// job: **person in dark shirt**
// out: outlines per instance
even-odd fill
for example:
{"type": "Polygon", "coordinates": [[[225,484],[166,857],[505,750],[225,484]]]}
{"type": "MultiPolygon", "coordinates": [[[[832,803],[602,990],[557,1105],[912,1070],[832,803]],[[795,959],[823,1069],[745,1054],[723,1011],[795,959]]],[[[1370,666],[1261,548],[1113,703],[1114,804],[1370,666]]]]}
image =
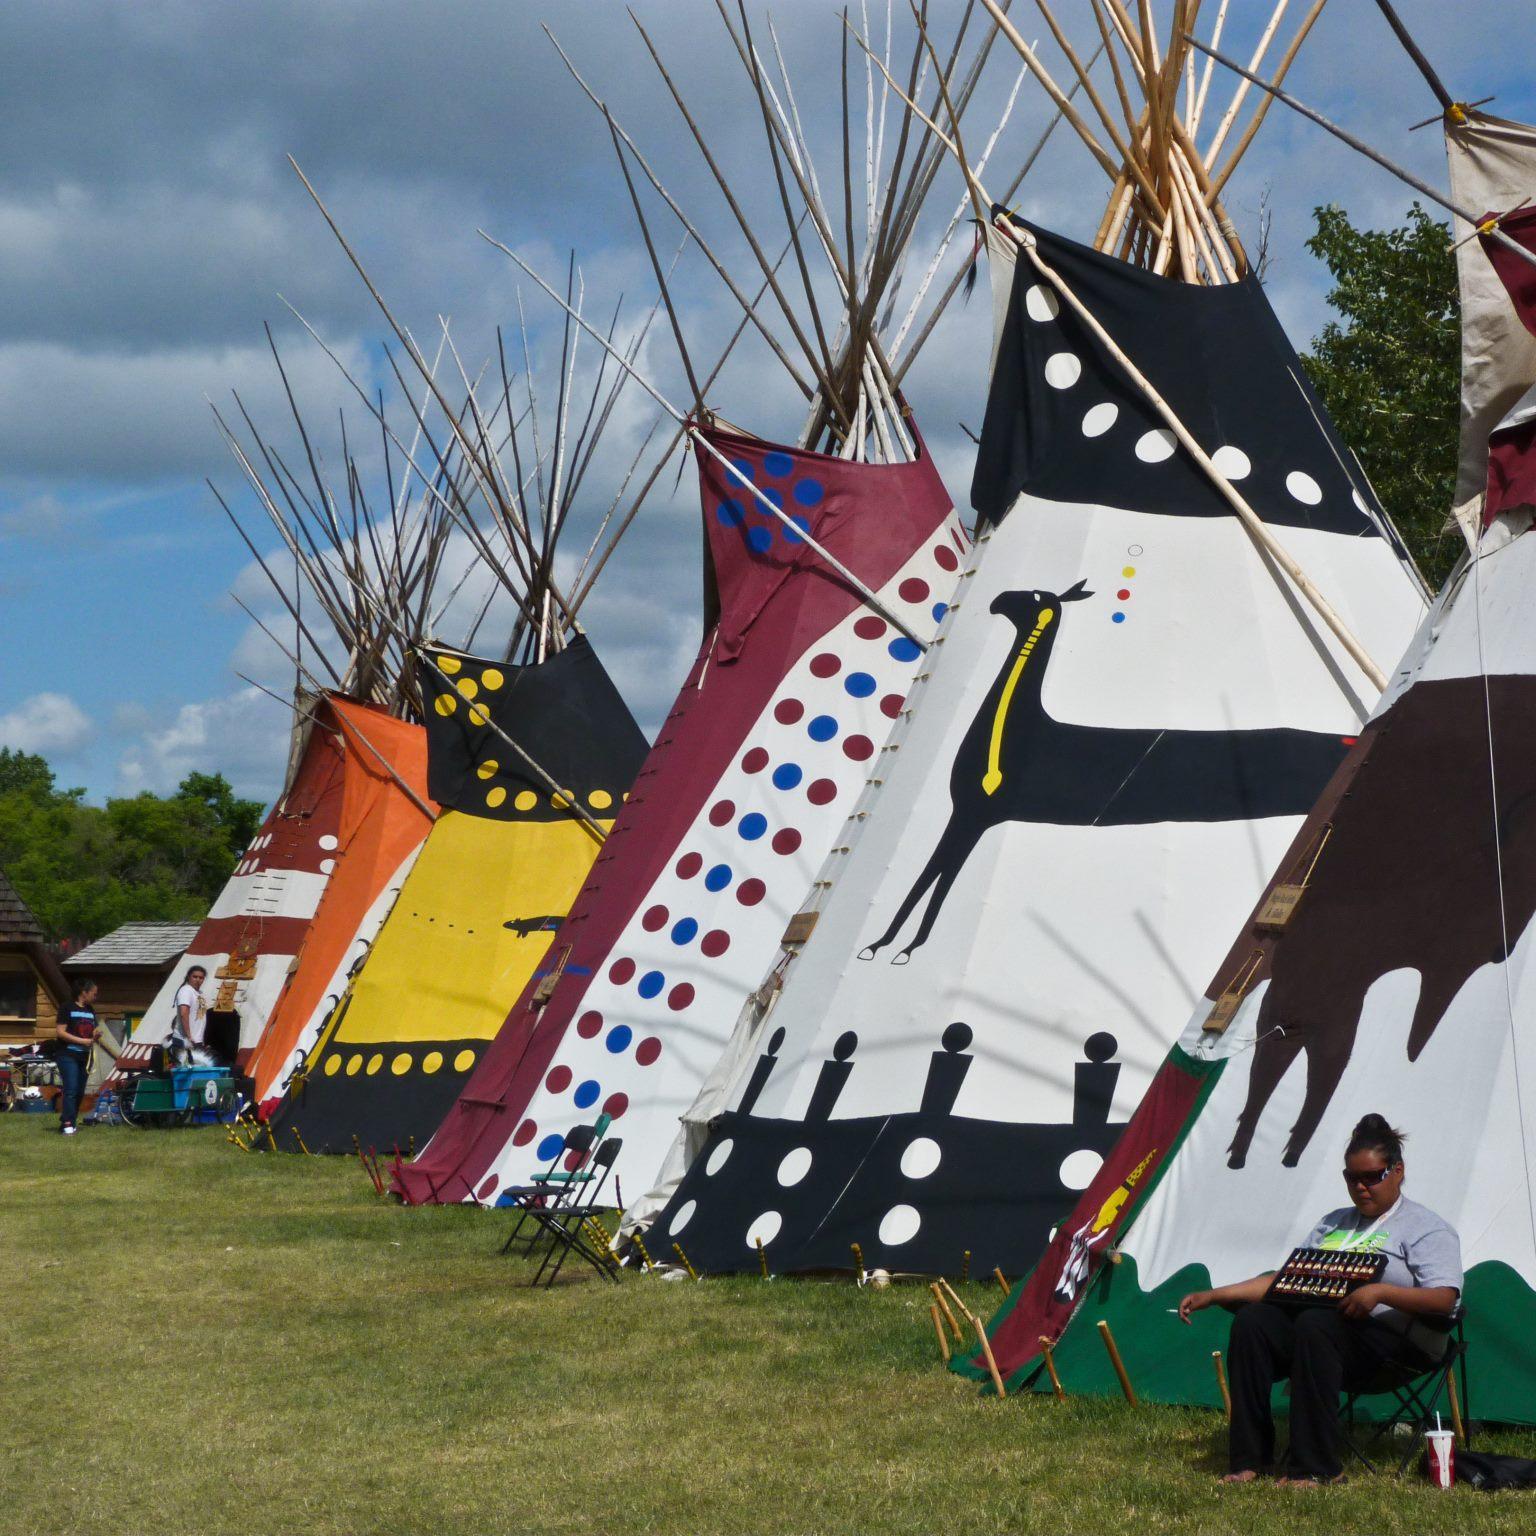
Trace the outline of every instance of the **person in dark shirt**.
{"type": "Polygon", "coordinates": [[[97,1025],[93,1004],[98,993],[97,984],[83,978],[75,984],[74,1000],[57,1021],[55,1059],[61,1081],[60,1114],[60,1131],[67,1136],[75,1134],[78,1110],[84,1087],[97,1025]]]}

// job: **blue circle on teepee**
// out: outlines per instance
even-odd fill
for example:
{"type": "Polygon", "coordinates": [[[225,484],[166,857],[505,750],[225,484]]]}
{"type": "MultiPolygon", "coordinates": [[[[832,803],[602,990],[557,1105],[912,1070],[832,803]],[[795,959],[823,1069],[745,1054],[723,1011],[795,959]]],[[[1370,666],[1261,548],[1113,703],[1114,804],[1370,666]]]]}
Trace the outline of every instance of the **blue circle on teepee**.
{"type": "Polygon", "coordinates": [[[766,817],[762,814],[754,812],[743,817],[738,825],[738,832],[745,839],[751,841],[757,840],[763,836],[767,827],[766,817]]]}
{"type": "Polygon", "coordinates": [[[630,1026],[621,1024],[612,1029],[605,1038],[605,1046],[610,1053],[619,1054],[625,1051],[630,1044],[634,1034],[630,1026]]]}
{"type": "Polygon", "coordinates": [[[789,475],[793,471],[794,463],[792,456],[787,453],[774,451],[768,453],[764,456],[763,465],[766,472],[770,475],[781,478],[789,475]]]}
{"type": "Polygon", "coordinates": [[[798,764],[791,763],[785,763],[778,766],[773,772],[772,781],[775,787],[781,790],[789,790],[795,788],[801,781],[803,777],[803,771],[798,764]]]}
{"type": "Polygon", "coordinates": [[[754,481],[754,467],[750,461],[738,458],[731,461],[734,468],[748,481],[754,481]]]}
{"type": "Polygon", "coordinates": [[[781,512],[783,508],[783,494],[779,489],[770,487],[762,491],[763,499],[770,503],[781,512]]]}
{"type": "Polygon", "coordinates": [[[791,518],[794,528],[784,528],[784,536],[786,541],[792,544],[799,544],[804,542],[804,537],[810,535],[810,522],[806,517],[796,515],[791,518]]]}
{"type": "Polygon", "coordinates": [[[847,692],[855,698],[866,698],[875,691],[877,684],[873,676],[864,672],[852,672],[845,677],[844,686],[847,692]]]}
{"type": "Polygon", "coordinates": [[[674,925],[671,931],[671,938],[674,943],[681,946],[690,943],[696,935],[699,927],[698,922],[694,919],[689,917],[680,920],[674,925]]]}
{"type": "Polygon", "coordinates": [[[814,507],[820,504],[824,496],[824,488],[820,482],[811,478],[804,478],[796,482],[793,491],[794,498],[801,506],[814,507]]]}
{"type": "Polygon", "coordinates": [[[1117,624],[1125,622],[1126,615],[1122,612],[1117,612],[1112,615],[1112,621],[1117,624]]]}
{"type": "Polygon", "coordinates": [[[932,606],[932,615],[935,621],[942,621],[948,611],[948,607],[947,603],[939,602],[932,606]]]}
{"type": "Polygon", "coordinates": [[[888,648],[889,654],[896,660],[902,662],[911,662],[917,660],[921,653],[920,647],[912,640],[904,636],[899,636],[890,642],[888,648]]]}
{"type": "Polygon", "coordinates": [[[637,987],[640,996],[647,999],[656,997],[663,989],[665,985],[665,978],[663,973],[654,970],[646,973],[641,977],[637,987]]]}
{"type": "Polygon", "coordinates": [[[838,726],[836,721],[833,717],[826,715],[818,715],[811,720],[807,728],[808,733],[813,740],[823,742],[830,740],[837,734],[838,726]]]}
{"type": "Polygon", "coordinates": [[[767,553],[771,547],[773,537],[771,529],[765,526],[753,526],[747,530],[746,536],[749,547],[755,552],[761,554],[767,553]]]}
{"type": "Polygon", "coordinates": [[[728,527],[740,527],[745,519],[744,509],[740,501],[735,499],[726,499],[721,502],[717,509],[717,518],[722,525],[728,527]]]}
{"type": "Polygon", "coordinates": [[[704,883],[706,889],[712,892],[717,892],[724,889],[732,882],[732,870],[727,864],[718,864],[710,869],[705,876],[704,883]]]}
{"type": "Polygon", "coordinates": [[[541,1161],[550,1161],[560,1152],[564,1145],[564,1138],[559,1134],[551,1134],[544,1137],[539,1143],[536,1149],[536,1157],[541,1161]]]}
{"type": "Polygon", "coordinates": [[[595,1080],[588,1079],[578,1085],[573,1094],[573,1102],[577,1108],[584,1109],[593,1104],[599,1096],[601,1091],[599,1083],[595,1080]]]}

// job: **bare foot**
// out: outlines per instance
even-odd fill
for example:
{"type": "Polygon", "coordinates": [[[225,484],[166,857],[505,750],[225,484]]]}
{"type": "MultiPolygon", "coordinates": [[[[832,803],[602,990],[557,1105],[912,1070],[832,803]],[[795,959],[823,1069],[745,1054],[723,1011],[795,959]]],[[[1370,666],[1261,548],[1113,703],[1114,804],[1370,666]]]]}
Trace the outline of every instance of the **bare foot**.
{"type": "Polygon", "coordinates": [[[1220,1481],[1225,1484],[1245,1484],[1255,1481],[1258,1476],[1257,1472],[1250,1470],[1243,1470],[1231,1472],[1221,1477],[1220,1481]]]}

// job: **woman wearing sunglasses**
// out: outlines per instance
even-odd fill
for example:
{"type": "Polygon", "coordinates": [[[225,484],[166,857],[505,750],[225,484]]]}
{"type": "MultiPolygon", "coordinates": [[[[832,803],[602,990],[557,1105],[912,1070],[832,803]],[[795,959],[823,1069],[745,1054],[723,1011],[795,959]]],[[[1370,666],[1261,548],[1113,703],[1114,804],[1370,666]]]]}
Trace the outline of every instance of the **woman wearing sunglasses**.
{"type": "Polygon", "coordinates": [[[1343,1176],[1351,1204],[1330,1212],[1309,1231],[1301,1246],[1386,1256],[1382,1280],[1356,1289],[1337,1303],[1295,1310],[1263,1301],[1272,1275],[1185,1295],[1178,1310],[1182,1319],[1213,1304],[1236,1308],[1228,1354],[1232,1407],[1227,1482],[1245,1483],[1272,1469],[1276,1442],[1270,1393],[1276,1380],[1291,1378],[1290,1444],[1281,1484],[1308,1485],[1341,1480],[1342,1436],[1338,1416],[1340,1390],[1362,1387],[1389,1361],[1428,1369],[1444,1349],[1448,1324],[1458,1308],[1463,1278],[1459,1239],[1446,1220],[1403,1195],[1403,1135],[1378,1114],[1368,1114],[1358,1122],[1346,1150],[1343,1176]]]}

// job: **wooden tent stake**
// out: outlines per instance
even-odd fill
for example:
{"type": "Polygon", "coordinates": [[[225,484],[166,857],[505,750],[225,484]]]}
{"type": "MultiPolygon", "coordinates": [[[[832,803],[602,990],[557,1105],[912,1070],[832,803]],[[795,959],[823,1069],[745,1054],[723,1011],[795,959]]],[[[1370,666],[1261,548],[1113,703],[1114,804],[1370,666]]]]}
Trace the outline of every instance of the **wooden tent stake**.
{"type": "Polygon", "coordinates": [[[679,1243],[674,1242],[672,1246],[679,1260],[691,1278],[696,1281],[700,1278],[679,1243]]]}
{"type": "Polygon", "coordinates": [[[930,1288],[935,1298],[936,1305],[942,1310],[956,1341],[960,1340],[962,1336],[960,1328],[938,1283],[934,1282],[930,1288]]]}
{"type": "Polygon", "coordinates": [[[647,1273],[654,1267],[645,1245],[642,1235],[637,1231],[632,1235],[632,1240],[641,1257],[642,1265],[642,1273],[647,1273]]]}
{"type": "Polygon", "coordinates": [[[942,1359],[947,1366],[951,1359],[951,1351],[937,1303],[932,1303],[929,1308],[933,1325],[937,1338],[942,1359]]]}
{"type": "Polygon", "coordinates": [[[1010,1294],[1011,1288],[1000,1267],[994,1267],[993,1276],[996,1280],[1005,1298],[1010,1294]]]}
{"type": "Polygon", "coordinates": [[[1133,1407],[1140,1406],[1107,1321],[1100,1319],[1097,1326],[1124,1395],[1127,1402],[1133,1407]]]}
{"type": "Polygon", "coordinates": [[[1054,1362],[1054,1346],[1049,1336],[1040,1335],[1041,1351],[1046,1370],[1056,1399],[1063,1402],[1067,1399],[1054,1362]]]}
{"type": "Polygon", "coordinates": [[[980,1318],[975,1313],[967,1313],[968,1317],[977,1336],[980,1347],[985,1358],[997,1396],[1001,1399],[1006,1399],[1006,1389],[988,1338],[980,1318]]]}
{"type": "Polygon", "coordinates": [[[967,1249],[963,1254],[960,1276],[960,1283],[966,1283],[969,1277],[969,1273],[972,1255],[971,1250],[967,1249]]]}
{"type": "Polygon", "coordinates": [[[850,1244],[859,1285],[865,1284],[866,1274],[865,1264],[861,1248],[857,1241],[850,1244]]]}
{"type": "Polygon", "coordinates": [[[1213,1363],[1225,1416],[1230,1423],[1232,1416],[1232,1402],[1222,1352],[1217,1350],[1212,1352],[1213,1363]]]}
{"type": "Polygon", "coordinates": [[[1462,1418],[1460,1399],[1454,1368],[1447,1376],[1449,1409],[1455,1434],[1462,1444],[1466,1444],[1466,1433],[1462,1418]]]}
{"type": "Polygon", "coordinates": [[[767,1258],[762,1237],[758,1236],[755,1241],[762,1277],[766,1279],[770,1278],[767,1258]]]}

